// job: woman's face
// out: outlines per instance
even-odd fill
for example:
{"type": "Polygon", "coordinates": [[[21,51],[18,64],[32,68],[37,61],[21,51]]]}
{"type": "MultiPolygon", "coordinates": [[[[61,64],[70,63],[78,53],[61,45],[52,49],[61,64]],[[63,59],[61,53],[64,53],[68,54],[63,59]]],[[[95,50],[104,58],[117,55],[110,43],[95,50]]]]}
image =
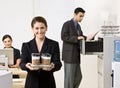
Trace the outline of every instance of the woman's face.
{"type": "Polygon", "coordinates": [[[33,28],[33,32],[35,36],[36,37],[40,39],[44,39],[45,37],[45,33],[46,35],[47,28],[44,23],[40,22],[36,22],[33,27],[32,30],[33,28]]]}
{"type": "Polygon", "coordinates": [[[8,37],[9,38],[5,38],[3,41],[3,42],[5,46],[5,48],[11,48],[12,44],[12,40],[8,37]]]}

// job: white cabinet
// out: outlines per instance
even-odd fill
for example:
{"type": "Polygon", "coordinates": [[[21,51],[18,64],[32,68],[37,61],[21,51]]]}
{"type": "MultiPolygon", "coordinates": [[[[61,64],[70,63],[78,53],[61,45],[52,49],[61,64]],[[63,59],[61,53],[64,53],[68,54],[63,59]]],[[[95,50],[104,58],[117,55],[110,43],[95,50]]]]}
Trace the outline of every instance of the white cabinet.
{"type": "MultiPolygon", "coordinates": [[[[84,41],[82,41],[82,54],[88,55],[86,54],[94,55],[98,55],[97,63],[97,67],[98,81],[98,88],[120,88],[120,74],[119,76],[120,70],[120,62],[118,63],[116,63],[112,64],[115,59],[115,57],[116,53],[114,56],[115,48],[116,41],[120,41],[120,37],[111,36],[107,36],[103,38],[103,50],[99,50],[98,48],[98,51],[101,51],[96,53],[95,51],[97,50],[94,49],[95,50],[90,52],[85,51],[87,50],[86,48],[88,48],[90,49],[91,50],[93,50],[89,48],[92,45],[90,45],[87,47],[85,46],[87,46],[86,42],[84,41]],[[114,71],[114,75],[113,73],[114,71]]],[[[116,48],[118,48],[119,51],[120,52],[120,43],[116,43],[118,44],[116,48]]],[[[119,53],[117,54],[117,58],[118,56],[117,61],[119,61],[118,58],[120,58],[120,53],[119,53]]],[[[93,44],[95,43],[94,41],[93,44]]],[[[102,48],[101,46],[100,49],[102,48]]],[[[96,45],[93,45],[94,46],[96,45]]],[[[93,48],[96,48],[94,47],[93,48]]]]}
{"type": "Polygon", "coordinates": [[[120,40],[120,37],[104,37],[104,41],[103,39],[104,42],[103,47],[104,45],[103,49],[104,47],[103,52],[103,56],[99,56],[97,65],[98,67],[98,88],[120,88],[120,82],[119,84],[120,80],[120,74],[119,76],[120,70],[120,62],[119,64],[115,62],[113,62],[114,60],[113,61],[114,57],[114,41],[116,40],[120,40]],[[111,73],[113,73],[114,71],[114,74],[111,73]],[[113,69],[113,72],[112,71],[113,69]]]}
{"type": "Polygon", "coordinates": [[[103,55],[99,55],[98,57],[99,57],[97,61],[97,67],[98,79],[98,88],[103,88],[103,57],[102,59],[103,55]]]}
{"type": "Polygon", "coordinates": [[[120,62],[114,62],[112,63],[113,67],[114,68],[112,68],[114,73],[113,74],[113,88],[120,88],[120,62]]]}

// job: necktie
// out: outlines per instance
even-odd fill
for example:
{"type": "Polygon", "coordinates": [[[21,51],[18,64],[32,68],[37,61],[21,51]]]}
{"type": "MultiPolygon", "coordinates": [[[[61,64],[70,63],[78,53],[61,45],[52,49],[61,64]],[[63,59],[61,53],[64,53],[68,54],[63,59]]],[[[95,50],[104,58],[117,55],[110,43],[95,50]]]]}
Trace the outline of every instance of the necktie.
{"type": "Polygon", "coordinates": [[[80,27],[80,25],[78,23],[76,29],[77,30],[77,34],[80,35],[79,31],[80,27]]]}

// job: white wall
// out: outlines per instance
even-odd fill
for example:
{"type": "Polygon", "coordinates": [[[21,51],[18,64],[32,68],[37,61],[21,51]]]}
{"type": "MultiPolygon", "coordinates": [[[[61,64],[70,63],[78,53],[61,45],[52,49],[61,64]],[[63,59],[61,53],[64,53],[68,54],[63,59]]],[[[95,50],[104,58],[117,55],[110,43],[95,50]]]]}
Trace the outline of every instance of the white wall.
{"type": "Polygon", "coordinates": [[[31,27],[30,23],[33,16],[34,15],[33,0],[0,0],[0,48],[3,48],[4,46],[2,42],[2,39],[3,35],[8,34],[10,34],[12,36],[13,40],[13,46],[17,48],[21,49],[22,42],[30,40],[32,36],[31,27]]]}
{"type": "MultiPolygon", "coordinates": [[[[84,21],[83,19],[82,25],[81,25],[85,34],[89,34],[96,31],[98,28],[99,22],[96,21],[98,21],[97,12],[98,4],[96,0],[91,1],[75,0],[69,0],[69,2],[66,0],[54,0],[50,1],[46,0],[37,0],[35,3],[35,15],[39,15],[43,16],[47,19],[48,25],[48,30],[47,35],[48,37],[53,39],[59,41],[60,45],[60,48],[62,48],[62,42],[60,36],[62,26],[65,21],[70,20],[73,16],[74,9],[78,6],[79,6],[83,7],[86,11],[84,21]],[[93,4],[92,2],[94,2],[94,6],[93,4]],[[96,12],[93,12],[94,11],[96,12]]],[[[82,56],[82,64],[81,64],[83,76],[82,82],[80,86],[80,88],[97,88],[97,57],[95,56],[82,56]]],[[[55,73],[56,82],[57,84],[57,88],[64,88],[64,84],[63,86],[64,80],[64,67],[62,67],[62,69],[58,72],[55,73]]]]}
{"type": "Polygon", "coordinates": [[[66,0],[50,0],[52,1],[44,0],[36,0],[35,5],[35,16],[39,15],[45,17],[48,23],[48,28],[47,37],[52,38],[55,40],[59,41],[61,47],[62,43],[61,45],[61,39],[60,35],[62,26],[65,21],[71,19],[73,15],[74,3],[73,5],[74,1],[75,0],[69,0],[69,2],[66,0]]]}
{"type": "MultiPolygon", "coordinates": [[[[120,14],[119,9],[120,7],[118,3],[120,2],[119,0],[101,0],[103,1],[95,0],[69,0],[69,2],[66,0],[53,0],[51,1],[45,0],[6,0],[1,0],[0,3],[0,12],[1,10],[0,19],[1,28],[0,31],[0,39],[2,39],[2,36],[5,34],[10,34],[13,38],[13,46],[17,47],[17,48],[21,49],[21,46],[22,42],[30,40],[33,36],[32,34],[31,27],[30,23],[34,15],[35,16],[40,15],[46,18],[46,19],[48,23],[48,29],[47,36],[56,40],[59,41],[60,45],[60,47],[62,46],[62,42],[60,36],[61,29],[64,22],[67,20],[71,19],[73,16],[73,12],[75,8],[79,6],[85,9],[86,13],[85,12],[85,16],[81,24],[84,34],[87,35],[97,31],[100,30],[100,26],[104,24],[104,21],[110,21],[110,20],[114,21],[115,24],[119,25],[120,21],[120,14]]],[[[0,48],[3,48],[3,45],[1,40],[0,44],[0,48]]]]}
{"type": "MultiPolygon", "coordinates": [[[[38,6],[36,6],[35,15],[39,15],[43,16],[47,19],[48,23],[48,31],[47,36],[51,38],[53,38],[58,41],[59,41],[60,45],[60,49],[62,46],[62,42],[60,38],[60,36],[61,28],[63,24],[66,20],[70,20],[73,16],[73,12],[76,7],[80,7],[84,8],[86,12],[85,15],[84,19],[81,24],[82,28],[83,31],[85,35],[87,35],[97,31],[101,29],[100,26],[104,25],[104,22],[109,23],[111,20],[115,26],[117,24],[116,17],[117,16],[116,12],[118,12],[116,9],[116,5],[117,1],[109,0],[73,0],[69,0],[69,2],[66,0],[54,0],[50,1],[46,0],[36,0],[39,2],[35,4],[38,6]],[[114,2],[114,6],[113,4],[114,2]]],[[[80,88],[96,88],[98,87],[97,80],[97,57],[95,56],[82,56],[82,62],[81,66],[82,68],[83,78],[82,82],[80,86],[80,88]]],[[[56,79],[62,79],[60,80],[62,81],[58,80],[60,81],[57,80],[57,87],[59,88],[63,88],[64,76],[64,71],[62,66],[62,70],[56,73],[55,74],[56,79]]]]}
{"type": "Polygon", "coordinates": [[[98,16],[99,12],[98,8],[100,0],[99,2],[99,0],[95,1],[97,0],[69,0],[69,2],[66,0],[54,0],[50,1],[46,0],[36,0],[35,3],[35,16],[39,15],[43,16],[47,19],[48,25],[48,29],[47,36],[51,38],[53,38],[58,41],[59,41],[60,45],[60,49],[62,47],[62,43],[60,35],[61,29],[64,22],[73,18],[74,9],[77,7],[81,7],[85,9],[86,12],[85,15],[84,19],[81,24],[82,28],[83,31],[85,35],[86,35],[90,34],[99,30],[100,20],[98,16]],[[56,34],[57,32],[57,36],[56,34]]]}
{"type": "MultiPolygon", "coordinates": [[[[119,25],[120,23],[120,13],[119,11],[120,7],[118,3],[120,3],[120,1],[118,0],[0,0],[0,44],[0,48],[3,48],[2,40],[1,40],[3,35],[5,34],[9,34],[12,36],[13,40],[13,46],[17,48],[21,49],[21,44],[26,41],[28,41],[33,38],[33,36],[30,23],[33,17],[39,15],[45,17],[48,23],[48,29],[47,36],[52,39],[59,41],[60,45],[60,48],[62,48],[62,42],[60,36],[61,29],[64,22],[71,19],[73,16],[73,12],[75,8],[79,6],[85,9],[86,13],[85,12],[85,16],[81,24],[84,34],[87,35],[97,31],[100,30],[100,26],[105,24],[104,23],[104,22],[108,22],[112,20],[113,24],[115,24],[119,25]]],[[[97,72],[96,74],[97,68],[97,60],[96,56],[82,56],[82,61],[81,68],[82,66],[83,79],[80,88],[97,88],[97,72]]],[[[55,73],[56,80],[57,84],[57,88],[63,88],[64,78],[64,70],[63,66],[61,71],[55,73]]]]}

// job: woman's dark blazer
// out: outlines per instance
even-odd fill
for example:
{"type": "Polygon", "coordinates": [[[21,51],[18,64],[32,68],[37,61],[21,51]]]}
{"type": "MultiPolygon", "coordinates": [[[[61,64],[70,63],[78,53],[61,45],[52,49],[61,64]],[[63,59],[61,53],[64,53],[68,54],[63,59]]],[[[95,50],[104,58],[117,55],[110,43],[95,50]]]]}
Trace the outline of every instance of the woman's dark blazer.
{"type": "Polygon", "coordinates": [[[25,65],[26,65],[26,63],[30,62],[31,64],[31,53],[38,53],[38,51],[36,43],[35,38],[34,39],[26,43],[23,43],[22,48],[21,63],[20,65],[23,70],[27,70],[28,74],[27,75],[25,86],[25,88],[56,88],[55,82],[53,74],[54,70],[55,71],[61,70],[60,69],[62,65],[60,61],[60,57],[59,46],[58,42],[51,40],[47,38],[46,37],[41,51],[40,54],[43,53],[50,53],[52,55],[51,59],[51,63],[52,61],[55,65],[55,68],[51,71],[45,71],[41,70],[35,71],[31,71],[28,69],[27,69],[25,65]]]}

